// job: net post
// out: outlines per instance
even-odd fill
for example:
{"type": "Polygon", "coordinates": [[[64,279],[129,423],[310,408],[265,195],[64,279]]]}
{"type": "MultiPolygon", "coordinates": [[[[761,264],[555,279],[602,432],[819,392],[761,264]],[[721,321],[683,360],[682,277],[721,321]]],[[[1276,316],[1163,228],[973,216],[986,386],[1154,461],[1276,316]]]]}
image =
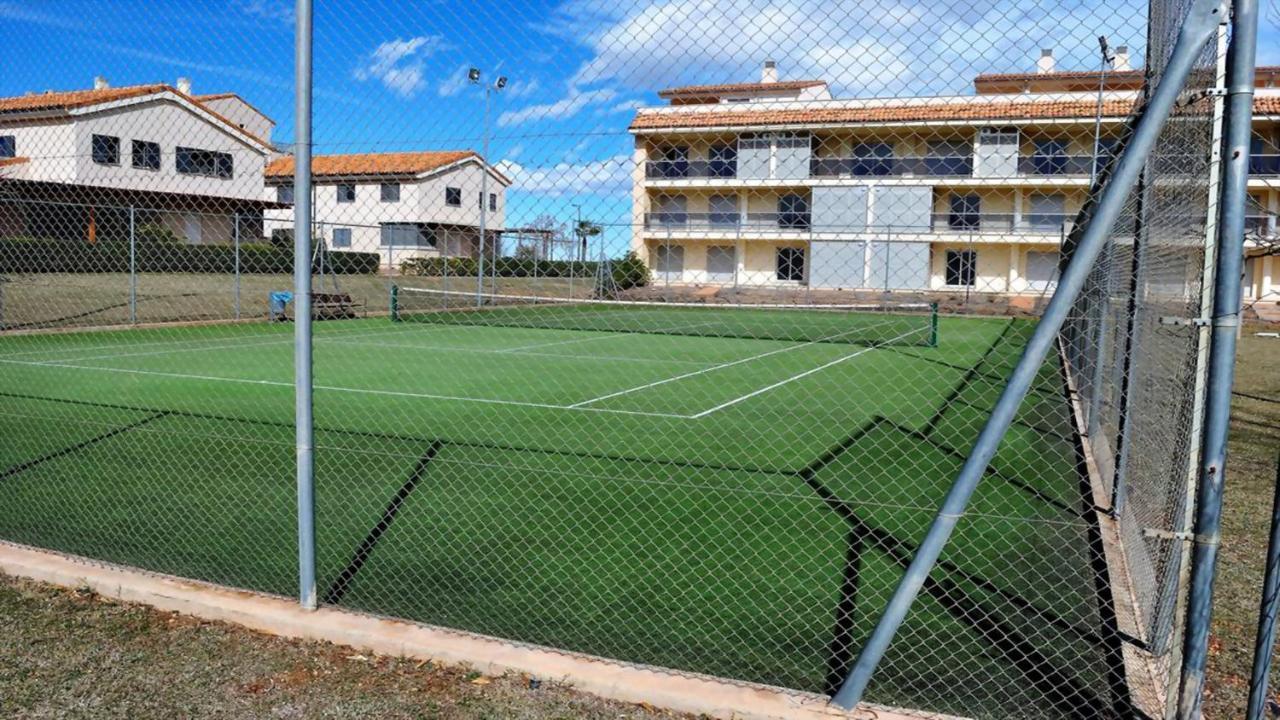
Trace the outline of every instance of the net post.
{"type": "Polygon", "coordinates": [[[401,320],[399,312],[399,306],[398,302],[399,296],[399,288],[397,284],[391,282],[389,290],[389,315],[392,322],[398,322],[401,320]]]}
{"type": "Polygon", "coordinates": [[[130,324],[137,324],[137,281],[136,258],[136,209],[130,205],[129,210],[129,308],[130,324]]]}
{"type": "Polygon", "coordinates": [[[1131,141],[1120,159],[1108,185],[1103,188],[1093,216],[1080,233],[1080,239],[1055,292],[988,419],[934,517],[927,532],[840,689],[830,701],[839,708],[852,709],[861,701],[874,673],[966,510],[971,498],[1070,312],[1124,205],[1125,200],[1153,148],[1203,48],[1216,31],[1222,10],[1219,0],[1197,0],[1188,13],[1170,57],[1166,71],[1148,103],[1136,120],[1131,141]]]}

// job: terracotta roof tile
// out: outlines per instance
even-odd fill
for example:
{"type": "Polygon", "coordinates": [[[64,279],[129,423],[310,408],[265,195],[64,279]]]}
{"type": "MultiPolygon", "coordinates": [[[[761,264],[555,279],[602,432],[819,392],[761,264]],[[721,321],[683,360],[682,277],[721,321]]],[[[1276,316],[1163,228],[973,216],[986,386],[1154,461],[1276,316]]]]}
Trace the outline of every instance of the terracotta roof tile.
{"type": "MultiPolygon", "coordinates": [[[[908,105],[723,111],[707,112],[640,112],[632,122],[631,129],[722,127],[761,125],[802,125],[807,124],[913,122],[969,120],[1021,120],[1093,117],[1096,107],[1095,101],[1041,101],[1037,102],[947,103],[908,105]]],[[[1132,109],[1132,100],[1111,100],[1103,103],[1103,114],[1110,117],[1127,115],[1132,109]]]]}
{"type": "Polygon", "coordinates": [[[171,86],[163,84],[151,84],[112,88],[51,92],[0,98],[0,116],[6,113],[35,112],[46,110],[71,110],[128,99],[169,92],[182,98],[201,108],[237,132],[262,146],[270,146],[265,140],[247,131],[202,103],[198,98],[183,93],[171,86]]]}
{"type": "MultiPolygon", "coordinates": [[[[380,175],[417,175],[443,167],[468,158],[481,159],[475,151],[430,151],[426,152],[409,152],[329,155],[317,155],[312,157],[312,175],[317,177],[380,175]]],[[[294,175],[294,158],[286,155],[267,164],[265,174],[267,178],[288,178],[294,175]]]]}
{"type": "Polygon", "coordinates": [[[777,90],[781,91],[805,89],[810,87],[825,86],[827,82],[820,80],[794,80],[768,83],[742,83],[683,86],[665,89],[658,92],[658,97],[667,98],[678,95],[713,95],[740,92],[753,92],[767,90],[777,90]]]}

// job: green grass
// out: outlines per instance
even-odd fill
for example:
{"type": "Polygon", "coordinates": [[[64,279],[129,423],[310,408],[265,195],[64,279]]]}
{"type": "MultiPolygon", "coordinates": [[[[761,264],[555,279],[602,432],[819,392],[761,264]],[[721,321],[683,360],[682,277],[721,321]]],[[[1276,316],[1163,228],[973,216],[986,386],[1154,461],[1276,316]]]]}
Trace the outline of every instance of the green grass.
{"type": "MultiPolygon", "coordinates": [[[[864,640],[972,442],[1032,326],[1004,319],[942,318],[939,347],[902,345],[869,350],[857,345],[532,327],[391,323],[384,318],[316,324],[316,474],[320,591],[348,607],[601,655],[821,692],[864,640]]],[[[275,593],[295,593],[294,458],[291,327],[254,324],[0,338],[0,459],[0,537],[58,550],[275,593]]],[[[1100,643],[1086,522],[1056,365],[1046,365],[966,517],[872,686],[870,700],[965,714],[1001,717],[1103,716],[1108,708],[1105,643],[1100,643]]]]}

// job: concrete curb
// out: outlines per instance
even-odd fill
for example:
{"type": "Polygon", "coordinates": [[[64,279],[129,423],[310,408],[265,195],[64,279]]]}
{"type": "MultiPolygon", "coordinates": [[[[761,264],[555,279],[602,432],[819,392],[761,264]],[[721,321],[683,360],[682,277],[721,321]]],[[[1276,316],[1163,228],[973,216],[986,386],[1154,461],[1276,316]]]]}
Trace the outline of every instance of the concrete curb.
{"type": "Polygon", "coordinates": [[[87,587],[106,597],[140,603],[209,620],[229,622],[272,635],[335,643],[378,654],[431,660],[453,665],[466,665],[488,674],[521,673],[559,682],[601,697],[731,720],[915,720],[945,716],[865,705],[847,712],[829,705],[825,697],[651,668],[328,607],[310,612],[284,598],[106,564],[0,541],[0,572],[65,587],[87,587]]]}

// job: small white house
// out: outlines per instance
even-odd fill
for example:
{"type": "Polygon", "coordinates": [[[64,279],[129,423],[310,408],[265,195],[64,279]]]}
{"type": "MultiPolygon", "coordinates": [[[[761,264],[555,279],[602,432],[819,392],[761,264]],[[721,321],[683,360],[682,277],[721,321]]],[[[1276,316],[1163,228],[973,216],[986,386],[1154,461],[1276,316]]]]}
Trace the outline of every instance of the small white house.
{"type": "MultiPolygon", "coordinates": [[[[390,267],[414,257],[456,256],[475,257],[479,254],[480,227],[483,221],[486,256],[496,253],[505,220],[505,191],[512,181],[472,151],[435,151],[427,152],[321,155],[312,157],[314,237],[322,238],[330,249],[380,253],[382,263],[390,267]]],[[[272,161],[265,170],[269,201],[293,204],[294,159],[290,155],[272,161]]],[[[288,234],[293,230],[292,209],[267,211],[264,230],[271,235],[288,234]]]]}
{"type": "Polygon", "coordinates": [[[9,197],[21,197],[24,202],[0,204],[0,226],[8,233],[65,239],[84,238],[91,242],[104,233],[118,233],[131,212],[136,222],[158,225],[190,243],[231,242],[237,233],[260,236],[260,217],[268,203],[262,198],[262,177],[270,150],[269,139],[260,134],[271,127],[269,117],[255,120],[232,104],[210,105],[173,86],[161,84],[111,88],[99,77],[91,90],[35,93],[0,99],[0,187],[9,187],[9,197]],[[237,122],[223,112],[244,114],[244,122],[237,122]]]}

